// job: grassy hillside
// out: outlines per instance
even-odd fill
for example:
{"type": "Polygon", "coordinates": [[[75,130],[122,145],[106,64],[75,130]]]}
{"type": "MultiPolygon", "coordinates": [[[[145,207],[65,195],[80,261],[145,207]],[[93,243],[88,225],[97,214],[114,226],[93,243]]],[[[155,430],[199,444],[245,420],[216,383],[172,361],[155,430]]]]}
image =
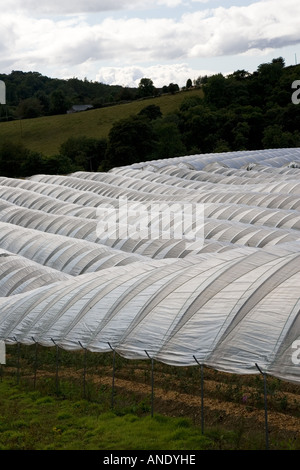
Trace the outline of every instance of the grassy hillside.
{"type": "Polygon", "coordinates": [[[198,89],[171,95],[166,95],[141,101],[134,101],[130,103],[96,109],[86,112],[29,119],[18,121],[0,122],[0,141],[9,140],[16,142],[22,142],[29,149],[40,152],[47,156],[58,153],[60,145],[70,137],[75,136],[83,136],[99,138],[107,137],[112,124],[119,119],[125,118],[133,114],[137,114],[141,109],[151,104],[160,105],[161,112],[165,115],[173,112],[178,109],[183,99],[187,96],[202,95],[202,91],[198,89]]]}

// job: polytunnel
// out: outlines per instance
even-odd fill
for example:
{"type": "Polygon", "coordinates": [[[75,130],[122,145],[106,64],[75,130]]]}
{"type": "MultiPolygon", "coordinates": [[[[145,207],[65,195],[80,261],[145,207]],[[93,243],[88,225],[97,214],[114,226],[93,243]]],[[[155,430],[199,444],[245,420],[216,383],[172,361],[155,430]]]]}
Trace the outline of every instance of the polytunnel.
{"type": "Polygon", "coordinates": [[[300,149],[273,149],[258,151],[184,156],[172,159],[161,159],[113,169],[107,173],[79,171],[69,175],[37,175],[24,179],[0,177],[0,339],[6,343],[57,345],[68,350],[84,348],[93,352],[109,352],[112,346],[118,354],[129,359],[152,359],[174,366],[193,366],[197,362],[212,368],[231,373],[258,374],[257,364],[267,373],[284,380],[299,383],[300,379],[300,186],[299,171],[300,149]]]}

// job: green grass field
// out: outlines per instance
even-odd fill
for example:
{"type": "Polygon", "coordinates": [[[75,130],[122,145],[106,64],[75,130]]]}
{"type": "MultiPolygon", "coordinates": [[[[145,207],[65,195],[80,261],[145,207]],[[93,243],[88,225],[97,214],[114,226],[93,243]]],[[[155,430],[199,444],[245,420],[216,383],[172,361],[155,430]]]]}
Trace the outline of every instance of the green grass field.
{"type": "Polygon", "coordinates": [[[0,385],[1,400],[0,407],[0,450],[167,450],[194,450],[213,449],[215,445],[212,439],[201,434],[201,430],[192,424],[191,420],[186,418],[171,418],[160,415],[148,416],[141,416],[131,413],[121,415],[105,410],[101,404],[92,403],[85,400],[79,400],[75,401],[43,395],[36,391],[26,391],[17,386],[11,381],[4,380],[0,385]]]}
{"type": "Polygon", "coordinates": [[[20,120],[5,122],[0,122],[0,141],[10,140],[14,142],[21,142],[29,149],[40,152],[46,156],[58,154],[60,145],[69,138],[83,136],[97,138],[107,137],[110,129],[114,122],[138,113],[142,109],[150,104],[154,104],[160,107],[162,114],[166,115],[179,109],[181,102],[188,96],[202,96],[202,90],[197,89],[186,92],[182,92],[172,95],[165,95],[155,98],[96,109],[80,113],[44,117],[32,119],[20,120]]]}

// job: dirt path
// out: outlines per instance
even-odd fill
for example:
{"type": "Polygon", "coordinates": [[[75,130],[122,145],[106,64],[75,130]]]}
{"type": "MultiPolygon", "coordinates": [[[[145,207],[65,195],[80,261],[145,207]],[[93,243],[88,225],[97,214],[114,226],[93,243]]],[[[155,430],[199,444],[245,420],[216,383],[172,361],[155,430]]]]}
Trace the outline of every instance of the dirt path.
{"type": "MultiPolygon", "coordinates": [[[[265,422],[265,416],[264,409],[260,410],[256,408],[249,408],[244,404],[232,403],[228,401],[223,401],[217,398],[211,398],[208,391],[214,388],[215,384],[206,382],[204,394],[204,416],[208,416],[215,415],[215,422],[240,422],[244,420],[251,422],[255,421],[261,429],[265,422]]],[[[201,396],[192,395],[175,391],[167,391],[155,385],[154,392],[154,409],[158,412],[167,411],[176,416],[191,416],[199,422],[201,415],[201,396]]],[[[300,433],[300,418],[287,414],[272,410],[268,410],[268,417],[269,429],[279,430],[280,429],[293,434],[296,439],[300,433]]],[[[128,380],[116,378],[115,383],[116,391],[119,390],[135,393],[139,396],[149,396],[151,393],[151,386],[128,380]]],[[[106,376],[100,378],[101,385],[112,386],[112,378],[106,376]]],[[[289,394],[289,399],[294,400],[300,409],[300,395],[289,394]]]]}

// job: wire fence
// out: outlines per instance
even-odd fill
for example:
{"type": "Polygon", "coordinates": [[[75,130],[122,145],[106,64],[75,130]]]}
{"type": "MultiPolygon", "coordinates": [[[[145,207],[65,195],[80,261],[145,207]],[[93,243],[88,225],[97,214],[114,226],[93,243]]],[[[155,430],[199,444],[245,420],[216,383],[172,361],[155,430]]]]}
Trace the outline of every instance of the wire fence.
{"type": "Polygon", "coordinates": [[[19,343],[7,346],[7,357],[6,364],[0,366],[1,382],[4,376],[11,378],[16,383],[49,394],[64,398],[89,400],[101,403],[105,410],[109,408],[115,411],[149,413],[152,417],[156,411],[168,414],[169,394],[173,397],[172,413],[176,414],[173,401],[178,406],[177,414],[184,412],[193,417],[194,424],[201,426],[202,435],[207,427],[212,425],[211,400],[215,400],[223,403],[223,411],[215,411],[214,416],[215,423],[223,416],[230,404],[236,405],[242,416],[245,412],[259,414],[262,422],[261,431],[265,437],[265,448],[269,449],[270,428],[269,423],[269,410],[293,415],[300,419],[300,392],[298,387],[267,376],[257,363],[258,375],[244,377],[227,374],[206,368],[194,358],[196,367],[173,367],[158,363],[145,351],[147,359],[143,361],[134,361],[123,358],[111,347],[111,353],[92,353],[80,345],[81,349],[77,351],[68,351],[61,349],[53,340],[53,348],[44,347],[36,342],[30,346],[19,343]],[[289,399],[292,392],[293,400],[289,399]]]}

